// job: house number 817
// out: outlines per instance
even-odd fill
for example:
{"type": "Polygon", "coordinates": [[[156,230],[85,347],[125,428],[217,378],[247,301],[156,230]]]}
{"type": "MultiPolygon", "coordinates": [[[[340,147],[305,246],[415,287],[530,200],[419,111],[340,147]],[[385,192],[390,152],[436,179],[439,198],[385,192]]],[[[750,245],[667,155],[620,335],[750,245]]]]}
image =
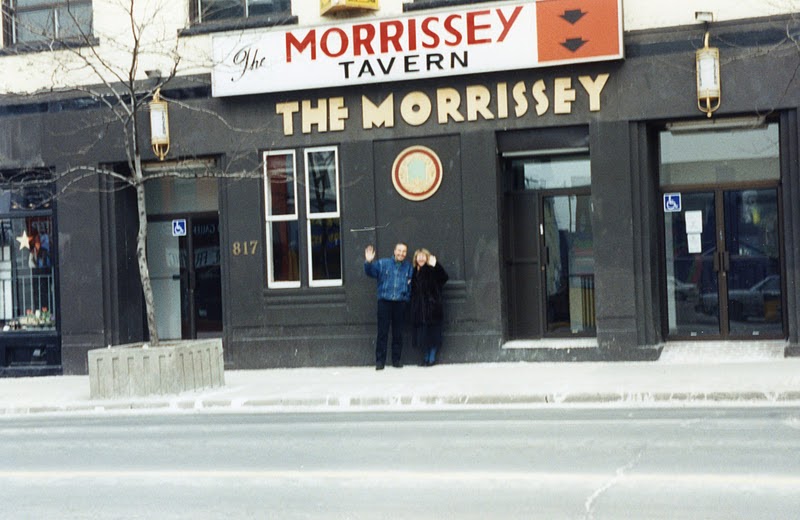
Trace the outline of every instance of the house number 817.
{"type": "Polygon", "coordinates": [[[234,256],[247,255],[254,255],[256,251],[259,241],[257,240],[251,240],[249,241],[239,241],[233,242],[232,247],[232,252],[234,256]]]}

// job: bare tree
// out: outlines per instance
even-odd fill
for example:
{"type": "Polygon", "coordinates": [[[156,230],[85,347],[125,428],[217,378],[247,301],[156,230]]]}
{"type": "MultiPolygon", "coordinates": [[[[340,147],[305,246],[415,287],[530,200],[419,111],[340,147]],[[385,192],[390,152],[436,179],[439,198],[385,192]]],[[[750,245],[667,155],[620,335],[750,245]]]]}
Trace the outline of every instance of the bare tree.
{"type": "MultiPolygon", "coordinates": [[[[136,247],[138,270],[143,292],[150,345],[159,345],[153,290],[147,260],[147,234],[148,230],[145,182],[166,176],[189,178],[217,176],[237,178],[260,177],[260,170],[232,172],[209,171],[193,172],[164,171],[147,175],[142,163],[144,131],[148,117],[148,106],[166,85],[176,77],[182,62],[176,28],[165,21],[174,18],[163,10],[171,4],[164,0],[108,0],[102,4],[107,11],[104,15],[124,22],[126,30],[122,32],[106,32],[99,37],[81,17],[86,14],[68,5],[57,13],[72,30],[67,36],[56,34],[43,26],[30,26],[23,28],[59,54],[53,68],[52,89],[62,91],[76,91],[88,96],[106,109],[110,119],[121,129],[129,175],[93,165],[72,167],[56,175],[69,179],[58,192],[62,193],[88,176],[103,175],[112,178],[118,186],[135,190],[138,225],[136,247]],[[65,85],[63,78],[72,78],[65,85]]],[[[231,130],[250,133],[265,130],[232,128],[217,114],[173,100],[178,105],[191,110],[199,110],[220,120],[231,130]]]]}

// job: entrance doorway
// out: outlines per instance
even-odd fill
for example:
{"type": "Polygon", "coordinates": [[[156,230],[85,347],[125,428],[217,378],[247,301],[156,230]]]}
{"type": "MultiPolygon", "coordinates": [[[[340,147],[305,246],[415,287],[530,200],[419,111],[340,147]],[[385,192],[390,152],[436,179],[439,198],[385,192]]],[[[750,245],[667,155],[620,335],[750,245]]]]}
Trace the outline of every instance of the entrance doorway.
{"type": "Polygon", "coordinates": [[[772,338],[783,337],[783,292],[782,285],[779,222],[778,188],[722,189],[681,193],[682,211],[665,213],[665,239],[667,262],[667,299],[670,335],[681,337],[750,338],[757,336],[772,338]]]}
{"type": "Polygon", "coordinates": [[[147,251],[159,337],[163,339],[190,339],[222,336],[223,326],[218,198],[218,186],[213,174],[217,169],[216,161],[211,158],[150,163],[144,165],[146,175],[154,177],[146,183],[148,223],[147,251]],[[181,178],[173,173],[181,173],[199,178],[181,178]]]}
{"type": "Polygon", "coordinates": [[[777,339],[785,337],[785,300],[781,228],[779,139],[778,124],[759,122],[722,131],[663,131],[660,137],[661,151],[660,182],[663,207],[663,225],[666,308],[666,334],[669,339],[777,339]]]}
{"type": "Polygon", "coordinates": [[[509,339],[538,339],[548,337],[595,336],[595,312],[593,243],[591,217],[589,154],[574,152],[510,158],[505,161],[505,201],[504,233],[505,287],[507,302],[509,339]]]}
{"type": "Polygon", "coordinates": [[[222,317],[219,224],[217,215],[191,215],[187,216],[160,217],[149,222],[147,244],[149,268],[154,295],[157,325],[160,339],[189,339],[220,336],[222,331],[222,317]]]}

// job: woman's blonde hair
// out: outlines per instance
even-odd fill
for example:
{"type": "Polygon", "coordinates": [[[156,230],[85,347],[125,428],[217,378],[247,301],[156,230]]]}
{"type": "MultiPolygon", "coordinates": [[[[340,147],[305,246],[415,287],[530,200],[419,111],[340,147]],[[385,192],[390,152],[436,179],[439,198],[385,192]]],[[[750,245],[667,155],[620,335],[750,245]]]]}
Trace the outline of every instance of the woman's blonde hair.
{"type": "Polygon", "coordinates": [[[417,258],[420,253],[425,255],[426,259],[426,264],[431,255],[430,251],[424,248],[420,248],[415,251],[413,257],[413,264],[416,268],[417,263],[416,265],[417,258]]]}

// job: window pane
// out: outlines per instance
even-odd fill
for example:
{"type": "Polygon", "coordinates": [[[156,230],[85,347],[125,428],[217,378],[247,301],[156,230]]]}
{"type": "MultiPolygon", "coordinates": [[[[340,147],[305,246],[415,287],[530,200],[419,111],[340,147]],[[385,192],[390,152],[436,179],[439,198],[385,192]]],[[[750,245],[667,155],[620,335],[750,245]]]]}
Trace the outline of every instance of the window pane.
{"type": "Polygon", "coordinates": [[[588,154],[561,155],[542,157],[531,157],[510,160],[509,175],[506,179],[506,191],[554,189],[587,186],[591,186],[590,160],[588,154]]]}
{"type": "Polygon", "coordinates": [[[763,128],[683,133],[662,132],[660,138],[661,150],[660,185],[713,184],[720,182],[735,182],[780,179],[779,152],[779,132],[777,123],[772,123],[763,128]]]}
{"type": "Polygon", "coordinates": [[[249,0],[248,5],[248,16],[253,16],[266,15],[281,12],[288,12],[290,9],[288,0],[249,0]]]}
{"type": "Polygon", "coordinates": [[[341,261],[340,219],[318,219],[310,221],[311,273],[312,281],[329,280],[342,280],[341,261]]]}
{"type": "Polygon", "coordinates": [[[65,38],[91,34],[92,30],[92,5],[72,5],[69,7],[62,7],[57,10],[58,20],[58,38],[65,38]]]}
{"type": "Polygon", "coordinates": [[[16,25],[16,42],[27,42],[54,39],[55,33],[53,11],[49,9],[26,12],[19,12],[17,16],[16,25]]]}
{"type": "Polygon", "coordinates": [[[204,22],[241,17],[245,17],[244,0],[201,0],[201,21],[204,22]]]}
{"type": "Polygon", "coordinates": [[[293,154],[286,154],[284,155],[271,155],[266,158],[266,180],[268,189],[267,194],[267,216],[284,215],[296,215],[295,196],[295,179],[293,154]]]}
{"type": "Polygon", "coordinates": [[[309,211],[310,215],[322,213],[337,213],[338,209],[336,187],[336,155],[334,150],[327,150],[307,153],[308,183],[307,187],[309,211]]]}
{"type": "Polygon", "coordinates": [[[52,218],[47,216],[0,220],[0,323],[4,331],[54,329],[55,325],[54,307],[55,299],[53,268],[52,218]]]}
{"type": "Polygon", "coordinates": [[[288,222],[275,222],[270,226],[271,238],[270,278],[270,282],[299,282],[300,278],[299,261],[299,240],[298,226],[296,221],[288,222]]]}

